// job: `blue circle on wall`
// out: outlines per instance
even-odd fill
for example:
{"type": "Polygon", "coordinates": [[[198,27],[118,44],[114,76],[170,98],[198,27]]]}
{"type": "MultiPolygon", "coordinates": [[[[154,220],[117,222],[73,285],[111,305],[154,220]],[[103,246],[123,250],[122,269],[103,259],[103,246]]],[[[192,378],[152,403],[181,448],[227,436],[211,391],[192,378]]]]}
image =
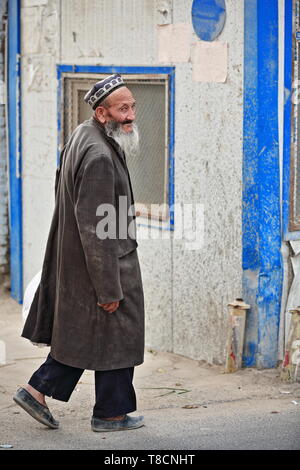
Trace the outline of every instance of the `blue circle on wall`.
{"type": "Polygon", "coordinates": [[[226,18],[226,9],[225,0],[194,0],[192,6],[192,22],[194,30],[197,35],[201,40],[208,41],[212,41],[217,38],[222,31],[224,27],[226,18]]]}

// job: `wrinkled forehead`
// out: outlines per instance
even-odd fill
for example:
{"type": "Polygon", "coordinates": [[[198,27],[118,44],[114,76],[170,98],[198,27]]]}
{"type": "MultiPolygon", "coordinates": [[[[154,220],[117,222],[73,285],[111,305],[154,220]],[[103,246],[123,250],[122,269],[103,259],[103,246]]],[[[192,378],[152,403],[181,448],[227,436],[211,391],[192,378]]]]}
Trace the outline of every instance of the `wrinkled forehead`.
{"type": "Polygon", "coordinates": [[[117,106],[123,104],[131,104],[135,102],[135,100],[131,92],[126,86],[119,88],[110,94],[109,98],[109,102],[110,106],[117,106]]]}

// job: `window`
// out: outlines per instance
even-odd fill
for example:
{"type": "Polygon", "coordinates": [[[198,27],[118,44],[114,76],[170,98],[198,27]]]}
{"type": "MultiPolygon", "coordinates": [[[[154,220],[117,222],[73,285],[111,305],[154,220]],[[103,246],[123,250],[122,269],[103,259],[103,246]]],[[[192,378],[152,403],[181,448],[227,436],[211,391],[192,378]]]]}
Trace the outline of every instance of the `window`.
{"type": "MultiPolygon", "coordinates": [[[[136,115],[136,121],[139,128],[140,138],[140,155],[133,161],[127,160],[134,193],[136,210],[140,212],[141,216],[167,220],[170,215],[168,209],[169,201],[169,137],[169,89],[169,74],[122,74],[124,81],[133,94],[137,102],[136,115]],[[155,210],[150,204],[163,205],[164,210],[155,210]]],[[[87,73],[71,73],[65,72],[61,74],[62,84],[62,124],[61,143],[64,144],[68,139],[75,128],[83,121],[90,118],[93,112],[88,104],[84,103],[84,96],[94,83],[111,74],[87,73]]]]}

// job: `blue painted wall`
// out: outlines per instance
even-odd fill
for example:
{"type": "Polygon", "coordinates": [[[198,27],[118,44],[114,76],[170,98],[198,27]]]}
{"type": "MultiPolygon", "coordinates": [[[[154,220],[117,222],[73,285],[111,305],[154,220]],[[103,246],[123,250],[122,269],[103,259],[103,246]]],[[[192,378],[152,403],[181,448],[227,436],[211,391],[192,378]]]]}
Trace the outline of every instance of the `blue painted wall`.
{"type": "MultiPolygon", "coordinates": [[[[293,20],[292,7],[292,0],[285,0],[285,53],[284,76],[284,88],[285,92],[284,109],[284,137],[283,160],[283,185],[282,206],[283,228],[283,235],[285,240],[300,240],[300,231],[290,231],[289,227],[290,211],[290,175],[291,145],[292,109],[292,94],[296,89],[293,90],[292,85],[292,60],[293,62],[292,51],[293,46],[292,35],[293,20]]],[[[299,93],[299,86],[296,91],[299,93]]]]}
{"type": "Polygon", "coordinates": [[[11,286],[11,296],[18,301],[22,303],[23,294],[22,251],[22,177],[21,154],[21,110],[20,63],[21,43],[20,30],[20,13],[21,9],[20,0],[9,0],[8,5],[8,120],[9,142],[9,174],[10,196],[10,264],[11,286]]]}
{"type": "Polygon", "coordinates": [[[8,272],[8,192],[7,169],[7,157],[6,134],[6,128],[5,105],[4,100],[2,100],[2,95],[4,99],[4,90],[1,84],[4,83],[5,58],[4,54],[5,34],[4,16],[7,12],[7,4],[6,0],[0,0],[0,84],[1,89],[0,91],[1,95],[0,106],[0,284],[5,276],[8,272]]]}
{"type": "Polygon", "coordinates": [[[252,306],[247,318],[244,357],[244,365],[265,368],[275,367],[277,363],[278,340],[282,283],[282,263],[280,251],[281,243],[279,152],[278,141],[278,0],[245,0],[244,100],[244,145],[243,170],[243,298],[252,306]]]}
{"type": "Polygon", "coordinates": [[[213,41],[219,36],[223,29],[225,24],[226,16],[226,5],[225,0],[193,0],[192,9],[192,22],[194,30],[198,37],[202,40],[209,41],[213,41]]]}

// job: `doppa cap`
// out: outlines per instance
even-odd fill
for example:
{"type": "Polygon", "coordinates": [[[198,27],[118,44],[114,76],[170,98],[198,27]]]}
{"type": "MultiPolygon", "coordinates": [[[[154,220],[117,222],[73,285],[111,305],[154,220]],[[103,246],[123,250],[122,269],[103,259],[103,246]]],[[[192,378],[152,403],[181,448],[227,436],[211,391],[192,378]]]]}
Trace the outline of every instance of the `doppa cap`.
{"type": "Polygon", "coordinates": [[[94,109],[108,96],[114,91],[118,88],[125,85],[122,78],[120,74],[114,74],[96,83],[88,92],[84,97],[84,101],[86,102],[94,109]]]}

